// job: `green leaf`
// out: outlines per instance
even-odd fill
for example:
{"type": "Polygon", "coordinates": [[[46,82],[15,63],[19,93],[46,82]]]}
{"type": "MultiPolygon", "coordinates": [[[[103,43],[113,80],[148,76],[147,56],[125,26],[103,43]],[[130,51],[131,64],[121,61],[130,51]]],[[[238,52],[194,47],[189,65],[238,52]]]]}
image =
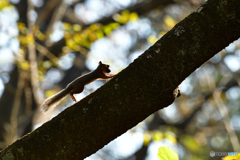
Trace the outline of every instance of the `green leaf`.
{"type": "Polygon", "coordinates": [[[0,10],[1,10],[9,6],[9,1],[7,0],[0,0],[0,10]]]}
{"type": "Polygon", "coordinates": [[[164,146],[165,147],[160,147],[158,150],[158,155],[157,155],[159,160],[179,160],[179,158],[176,152],[171,149],[171,148],[164,146]]]}

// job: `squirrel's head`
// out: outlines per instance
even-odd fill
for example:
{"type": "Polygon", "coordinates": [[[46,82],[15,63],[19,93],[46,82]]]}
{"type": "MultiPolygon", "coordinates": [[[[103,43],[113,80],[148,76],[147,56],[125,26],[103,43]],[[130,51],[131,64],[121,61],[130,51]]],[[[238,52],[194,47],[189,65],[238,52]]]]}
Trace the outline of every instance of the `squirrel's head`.
{"type": "Polygon", "coordinates": [[[109,68],[110,66],[106,64],[104,64],[100,61],[99,60],[99,64],[98,68],[100,68],[103,72],[104,73],[110,73],[111,71],[109,68]]]}

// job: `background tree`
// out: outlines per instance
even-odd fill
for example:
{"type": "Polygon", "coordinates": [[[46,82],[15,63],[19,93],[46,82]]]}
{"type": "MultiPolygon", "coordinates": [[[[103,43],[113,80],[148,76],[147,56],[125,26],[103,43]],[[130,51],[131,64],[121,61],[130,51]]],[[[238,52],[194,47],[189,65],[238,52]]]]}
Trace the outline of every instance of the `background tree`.
{"type": "MultiPolygon", "coordinates": [[[[115,48],[119,49],[120,55],[116,54],[116,49],[106,53],[114,52],[114,57],[126,59],[130,58],[126,61],[117,61],[110,55],[108,61],[116,65],[115,72],[128,64],[136,56],[136,52],[140,52],[149,46],[145,44],[146,40],[150,43],[154,42],[165,31],[173,27],[177,20],[184,16],[184,8],[188,13],[193,4],[200,4],[196,2],[189,3],[185,1],[175,4],[170,1],[166,2],[148,1],[130,6],[126,5],[120,6],[118,14],[114,13],[116,9],[112,11],[113,18],[104,18],[99,20],[102,24],[94,25],[84,24],[85,18],[81,20],[74,19],[72,8],[78,8],[81,12],[81,7],[88,8],[90,1],[80,2],[85,5],[79,5],[78,1],[67,5],[64,1],[50,1],[35,9],[39,15],[34,23],[39,27],[33,27],[31,20],[34,18],[33,5],[30,1],[21,1],[15,6],[18,8],[20,24],[18,23],[19,34],[18,38],[21,45],[19,52],[16,52],[16,67],[11,72],[8,84],[6,85],[0,101],[1,127],[1,133],[3,143],[0,143],[4,146],[12,141],[16,138],[30,131],[35,116],[39,118],[35,113],[37,106],[40,102],[39,98],[40,96],[39,80],[44,84],[48,84],[48,88],[57,88],[48,83],[50,78],[63,72],[56,70],[58,61],[61,69],[68,70],[65,76],[59,84],[64,86],[75,77],[87,69],[84,65],[85,57],[88,54],[88,64],[94,63],[89,59],[94,56],[105,57],[94,54],[94,49],[100,52],[99,48],[96,47],[96,43],[92,44],[91,52],[87,53],[91,43],[100,38],[106,35],[115,42],[115,48]],[[121,50],[118,42],[122,42],[118,37],[120,33],[123,35],[131,35],[133,40],[131,44],[121,50]],[[53,27],[62,19],[65,22],[64,27],[64,39],[59,38],[56,40],[53,35],[59,35],[62,33],[56,28],[52,34],[53,27]],[[138,23],[142,24],[139,26],[148,25],[150,21],[152,30],[146,30],[146,28],[131,29],[130,24],[138,23]],[[74,66],[67,68],[67,59],[71,61],[71,57],[75,56],[74,66]],[[45,73],[51,75],[45,79],[41,80],[41,76],[45,73]],[[64,60],[58,58],[65,53],[64,60]],[[160,4],[168,5],[159,9],[160,4]],[[137,18],[137,22],[128,21],[137,18]],[[77,22],[82,25],[70,25],[77,22]],[[27,12],[33,17],[26,17],[27,12]],[[29,73],[38,73],[40,76],[29,73]],[[129,30],[129,34],[123,34],[129,30]],[[117,31],[112,31],[118,27],[117,31]],[[53,37],[49,40],[49,35],[53,37]],[[40,78],[36,80],[36,75],[40,78]],[[71,49],[72,53],[68,53],[71,49]],[[120,56],[124,52],[124,56],[120,56]]],[[[239,109],[237,101],[239,98],[239,90],[237,76],[237,71],[239,70],[238,47],[239,43],[236,42],[213,58],[210,62],[199,69],[192,76],[186,80],[180,88],[183,94],[178,101],[169,107],[170,111],[160,111],[133,129],[133,135],[141,135],[145,145],[141,149],[137,151],[135,155],[138,159],[145,157],[147,150],[156,144],[160,145],[168,143],[168,145],[181,144],[181,149],[188,151],[182,157],[186,158],[190,155],[197,158],[201,158],[205,159],[209,154],[210,150],[228,151],[237,150],[239,145],[235,131],[239,126],[235,122],[239,119],[238,114],[239,109]],[[226,105],[230,105],[233,111],[226,111],[226,105]],[[234,126],[234,130],[232,130],[230,120],[234,126]],[[220,111],[226,112],[219,112],[217,107],[221,107],[220,111]],[[220,88],[222,92],[217,91],[216,89],[220,88]],[[221,127],[223,122],[226,128],[221,127]],[[232,54],[225,54],[230,51],[232,54]],[[195,119],[195,113],[198,113],[195,119]]],[[[7,70],[2,69],[4,73],[1,74],[3,80],[8,81],[8,77],[7,70]]],[[[1,1],[5,6],[3,12],[9,9],[8,4],[1,1]]],[[[106,46],[108,41],[103,37],[99,43],[103,41],[106,46]]],[[[102,156],[106,159],[104,152],[100,152],[97,156],[102,156]]],[[[56,79],[51,79],[56,82],[56,79]]]]}

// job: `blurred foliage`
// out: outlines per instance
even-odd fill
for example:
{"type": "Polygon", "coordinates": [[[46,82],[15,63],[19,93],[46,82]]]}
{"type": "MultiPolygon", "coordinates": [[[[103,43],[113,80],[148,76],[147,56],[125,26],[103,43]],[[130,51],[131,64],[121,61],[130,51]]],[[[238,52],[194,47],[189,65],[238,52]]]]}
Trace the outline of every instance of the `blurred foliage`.
{"type": "Polygon", "coordinates": [[[171,149],[172,148],[166,147],[160,147],[158,150],[158,155],[157,155],[159,160],[179,160],[179,158],[176,152],[171,149]]]}
{"type": "Polygon", "coordinates": [[[111,23],[107,25],[95,24],[90,25],[90,26],[82,31],[81,30],[81,26],[76,24],[72,25],[67,23],[64,23],[65,34],[65,38],[67,46],[68,47],[73,50],[81,52],[83,47],[90,48],[91,44],[92,43],[99,39],[104,37],[106,35],[110,35],[113,30],[117,29],[120,25],[119,23],[111,23]]]}
{"type": "Polygon", "coordinates": [[[68,23],[64,23],[64,26],[65,34],[64,36],[66,41],[67,47],[72,50],[82,52],[80,53],[85,53],[83,47],[90,49],[91,43],[92,43],[99,39],[111,34],[112,31],[118,28],[123,24],[128,23],[126,22],[131,21],[138,20],[138,14],[134,12],[130,13],[128,10],[124,10],[121,14],[116,14],[113,16],[116,21],[117,22],[110,23],[106,25],[98,24],[99,23],[91,24],[90,26],[83,30],[81,25],[77,24],[72,25],[68,23]]]}
{"type": "Polygon", "coordinates": [[[177,142],[176,136],[173,132],[169,131],[164,132],[158,131],[148,131],[143,133],[144,137],[143,135],[144,141],[144,145],[147,145],[145,146],[150,145],[148,144],[152,141],[160,141],[164,139],[168,140],[169,141],[174,144],[178,143],[177,142]]]}
{"type": "MultiPolygon", "coordinates": [[[[115,30],[119,28],[122,25],[119,23],[126,23],[129,21],[133,21],[138,20],[138,14],[134,12],[130,13],[128,10],[124,10],[121,14],[117,15],[119,16],[119,18],[115,20],[118,22],[114,22],[104,25],[103,25],[99,23],[94,23],[83,29],[82,25],[76,24],[72,24],[65,22],[64,22],[62,26],[64,33],[64,38],[66,42],[66,46],[64,47],[63,48],[63,56],[67,53],[72,50],[80,53],[86,56],[88,51],[89,50],[92,43],[99,39],[109,35],[115,30]]],[[[35,25],[33,29],[33,35],[29,33],[27,26],[24,23],[18,22],[18,26],[19,34],[18,38],[23,52],[26,52],[26,47],[30,44],[35,42],[35,38],[40,41],[43,42],[49,39],[48,36],[41,32],[38,26],[35,25]]],[[[59,66],[58,65],[55,58],[50,58],[48,57],[51,62],[47,61],[45,61],[39,62],[39,69],[40,73],[44,73],[47,69],[51,68],[54,63],[55,66],[59,66]]],[[[20,59],[18,59],[19,67],[24,70],[28,70],[29,68],[29,64],[27,60],[23,58],[24,56],[20,59]]],[[[9,4],[8,1],[4,0],[3,4],[9,4]]]]}
{"type": "Polygon", "coordinates": [[[117,22],[122,23],[120,24],[125,24],[129,21],[133,21],[138,20],[138,14],[135,12],[130,13],[128,10],[124,10],[124,12],[123,10],[121,14],[119,14],[117,13],[113,15],[113,19],[117,22]]]}
{"type": "Polygon", "coordinates": [[[237,156],[227,156],[222,159],[223,160],[240,160],[240,151],[237,156]]]}
{"type": "Polygon", "coordinates": [[[177,23],[172,17],[168,16],[167,15],[164,19],[164,23],[165,23],[168,28],[169,26],[169,29],[173,28],[176,24],[177,23]]]}
{"type": "Polygon", "coordinates": [[[0,10],[2,10],[9,7],[10,7],[14,6],[10,4],[8,0],[0,0],[0,10]]]}
{"type": "Polygon", "coordinates": [[[156,36],[152,35],[151,34],[148,38],[148,42],[153,45],[153,44],[157,42],[158,38],[156,36]]]}

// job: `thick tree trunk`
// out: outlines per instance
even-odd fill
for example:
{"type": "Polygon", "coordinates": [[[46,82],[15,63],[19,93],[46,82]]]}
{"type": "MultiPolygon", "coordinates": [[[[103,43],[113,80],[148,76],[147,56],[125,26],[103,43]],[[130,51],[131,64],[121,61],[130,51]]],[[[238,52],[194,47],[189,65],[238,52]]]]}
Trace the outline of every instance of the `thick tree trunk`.
{"type": "Polygon", "coordinates": [[[205,62],[229,44],[240,37],[240,0],[209,0],[207,3],[191,14],[177,25],[131,64],[105,85],[93,93],[74,105],[68,108],[53,119],[3,150],[0,154],[0,159],[46,159],[82,159],[94,153],[109,142],[136,125],[150,115],[158,110],[168,106],[174,101],[175,97],[173,92],[182,81],[205,62]]]}

